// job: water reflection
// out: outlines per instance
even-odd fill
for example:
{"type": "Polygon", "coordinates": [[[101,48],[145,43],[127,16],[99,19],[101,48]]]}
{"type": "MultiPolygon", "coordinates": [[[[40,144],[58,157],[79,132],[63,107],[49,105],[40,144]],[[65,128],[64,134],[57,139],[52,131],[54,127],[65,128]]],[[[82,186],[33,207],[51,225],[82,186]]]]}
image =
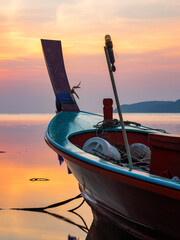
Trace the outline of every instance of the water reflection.
{"type": "MultiPolygon", "coordinates": [[[[41,212],[25,211],[21,211],[5,210],[11,208],[33,208],[47,206],[55,202],[70,198],[79,194],[79,190],[77,182],[72,175],[67,175],[67,166],[63,163],[60,168],[57,156],[47,145],[44,140],[44,134],[49,121],[53,115],[17,115],[17,117],[12,115],[0,116],[0,183],[0,191],[1,195],[0,202],[0,209],[2,209],[0,215],[0,239],[8,239],[39,240],[54,239],[63,240],[68,238],[68,233],[72,236],[78,236],[79,240],[84,240],[86,236],[86,232],[84,232],[75,225],[69,222],[72,221],[81,226],[82,221],[78,216],[67,211],[68,209],[72,209],[80,204],[82,201],[77,199],[75,203],[70,202],[66,205],[60,206],[52,210],[54,217],[52,218],[51,212],[47,214],[41,212]],[[31,180],[47,179],[50,181],[28,181],[31,180]],[[62,216],[61,221],[57,221],[57,215],[62,216]],[[63,221],[62,219],[68,219],[71,221],[63,221]]],[[[92,213],[88,206],[84,204],[77,212],[82,215],[86,211],[86,222],[89,227],[92,220],[92,213]]]]}
{"type": "Polygon", "coordinates": [[[122,230],[116,226],[111,222],[107,221],[106,220],[104,217],[100,215],[93,219],[93,222],[87,235],[86,240],[125,240],[137,240],[139,239],[122,230]]]}
{"type": "MultiPolygon", "coordinates": [[[[72,239],[81,240],[89,240],[130,239],[134,239],[116,227],[111,222],[106,222],[104,218],[99,216],[93,219],[91,210],[86,203],[82,205],[82,199],[77,199],[66,204],[53,208],[53,211],[48,208],[42,210],[42,206],[49,206],[59,202],[64,199],[68,199],[79,194],[78,183],[72,174],[68,175],[66,166],[63,162],[60,167],[56,155],[46,144],[43,138],[47,125],[53,115],[0,115],[0,191],[1,195],[0,202],[0,239],[29,240],[47,240],[51,239],[56,240],[72,239]],[[23,208],[41,208],[41,211],[33,211],[23,210],[23,208]],[[9,210],[11,208],[21,208],[21,211],[9,210]],[[48,179],[48,181],[38,181],[38,179],[48,179]],[[81,205],[80,209],[75,208],[81,205]]],[[[161,128],[173,133],[180,134],[180,115],[164,115],[157,116],[142,114],[126,114],[124,119],[139,122],[150,127],[161,128]]]]}
{"type": "Polygon", "coordinates": [[[75,237],[71,237],[73,236],[68,235],[68,240],[79,240],[75,237]]]}
{"type": "Polygon", "coordinates": [[[84,220],[81,215],[72,212],[72,213],[77,215],[82,221],[83,223],[83,225],[79,224],[74,221],[71,220],[71,219],[59,214],[53,213],[45,210],[41,210],[30,208],[32,209],[12,209],[15,210],[27,211],[38,212],[44,214],[46,214],[50,216],[54,217],[58,219],[71,224],[77,227],[81,230],[86,233],[88,233],[88,228],[84,220]]]}
{"type": "MultiPolygon", "coordinates": [[[[69,218],[66,217],[52,212],[47,211],[46,209],[48,209],[61,206],[70,202],[74,200],[82,197],[80,193],[79,195],[73,198],[57,203],[53,204],[49,206],[37,208],[21,208],[11,209],[14,210],[23,211],[38,212],[42,214],[46,214],[57,219],[68,223],[75,226],[87,234],[86,239],[87,240],[108,240],[115,239],[128,240],[126,239],[133,240],[137,240],[139,239],[135,237],[120,229],[109,220],[99,213],[95,215],[92,223],[90,229],[88,229],[86,222],[81,215],[74,211],[81,207],[84,202],[84,199],[83,201],[80,205],[73,209],[69,210],[68,211],[77,216],[81,220],[81,224],[79,224],[69,218]]],[[[76,238],[76,237],[69,234],[68,239],[73,240],[77,240],[80,238],[76,238]]]]}

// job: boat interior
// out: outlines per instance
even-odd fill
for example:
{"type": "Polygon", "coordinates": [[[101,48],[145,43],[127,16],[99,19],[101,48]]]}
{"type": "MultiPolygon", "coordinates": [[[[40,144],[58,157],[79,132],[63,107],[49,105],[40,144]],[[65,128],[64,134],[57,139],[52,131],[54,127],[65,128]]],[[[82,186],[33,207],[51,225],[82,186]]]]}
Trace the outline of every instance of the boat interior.
{"type": "MultiPolygon", "coordinates": [[[[180,139],[178,136],[170,135],[171,134],[144,133],[136,131],[127,131],[127,136],[130,147],[132,144],[139,143],[146,146],[150,149],[150,155],[144,158],[142,157],[138,158],[131,153],[133,164],[133,169],[139,170],[163,177],[171,179],[175,176],[180,177],[180,139]]],[[[125,149],[122,131],[110,131],[109,129],[99,136],[107,141],[118,150],[121,154],[121,161],[117,161],[113,159],[103,156],[101,157],[115,164],[125,167],[129,167],[128,161],[125,149]]],[[[90,139],[98,136],[97,130],[93,132],[87,132],[71,136],[69,139],[71,143],[82,149],[86,141],[90,139]]]]}

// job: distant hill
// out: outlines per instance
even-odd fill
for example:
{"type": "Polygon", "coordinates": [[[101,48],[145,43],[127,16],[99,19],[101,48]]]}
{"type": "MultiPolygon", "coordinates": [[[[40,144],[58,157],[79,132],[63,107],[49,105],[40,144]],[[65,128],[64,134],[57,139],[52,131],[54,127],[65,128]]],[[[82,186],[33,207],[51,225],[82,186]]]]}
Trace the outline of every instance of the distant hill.
{"type": "MultiPolygon", "coordinates": [[[[180,99],[176,101],[152,101],[142,102],[131,104],[125,104],[121,106],[121,108],[122,112],[127,113],[180,113],[180,99]]],[[[115,108],[114,113],[117,113],[117,109],[116,110],[115,108]]]]}

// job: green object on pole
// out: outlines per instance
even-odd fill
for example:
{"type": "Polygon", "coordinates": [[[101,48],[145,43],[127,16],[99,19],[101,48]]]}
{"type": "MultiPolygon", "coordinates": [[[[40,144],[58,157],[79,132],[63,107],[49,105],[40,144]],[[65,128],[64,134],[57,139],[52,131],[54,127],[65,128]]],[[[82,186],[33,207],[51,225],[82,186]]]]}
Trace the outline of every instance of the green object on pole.
{"type": "MultiPolygon", "coordinates": [[[[114,94],[117,107],[118,112],[121,125],[122,129],[123,137],[125,145],[125,147],[128,159],[129,165],[129,169],[130,171],[133,169],[132,158],[131,160],[131,155],[128,142],[127,136],[125,128],[122,114],[119,101],[118,95],[114,78],[113,71],[111,64],[110,58],[109,55],[108,47],[106,45],[104,48],[107,61],[109,71],[112,85],[114,94]]],[[[106,37],[105,38],[106,40],[106,37]]]]}

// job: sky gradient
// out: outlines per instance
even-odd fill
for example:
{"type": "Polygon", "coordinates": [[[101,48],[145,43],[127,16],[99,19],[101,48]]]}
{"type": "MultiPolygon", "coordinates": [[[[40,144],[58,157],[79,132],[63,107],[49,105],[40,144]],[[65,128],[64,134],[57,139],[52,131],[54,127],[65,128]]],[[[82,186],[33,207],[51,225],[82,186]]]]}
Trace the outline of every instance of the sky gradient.
{"type": "Polygon", "coordinates": [[[67,73],[71,86],[76,85],[81,81],[81,88],[78,92],[80,99],[78,103],[81,109],[96,112],[102,112],[102,98],[107,97],[113,98],[113,94],[108,73],[104,52],[104,36],[109,33],[113,39],[116,62],[116,69],[115,78],[121,104],[125,104],[153,100],[176,100],[180,98],[180,0],[170,0],[128,0],[124,1],[120,0],[98,0],[56,0],[39,2],[34,0],[0,0],[0,73],[0,113],[30,112],[34,113],[43,112],[54,112],[54,94],[51,87],[43,56],[40,39],[54,39],[62,41],[65,65],[67,73]]]}

